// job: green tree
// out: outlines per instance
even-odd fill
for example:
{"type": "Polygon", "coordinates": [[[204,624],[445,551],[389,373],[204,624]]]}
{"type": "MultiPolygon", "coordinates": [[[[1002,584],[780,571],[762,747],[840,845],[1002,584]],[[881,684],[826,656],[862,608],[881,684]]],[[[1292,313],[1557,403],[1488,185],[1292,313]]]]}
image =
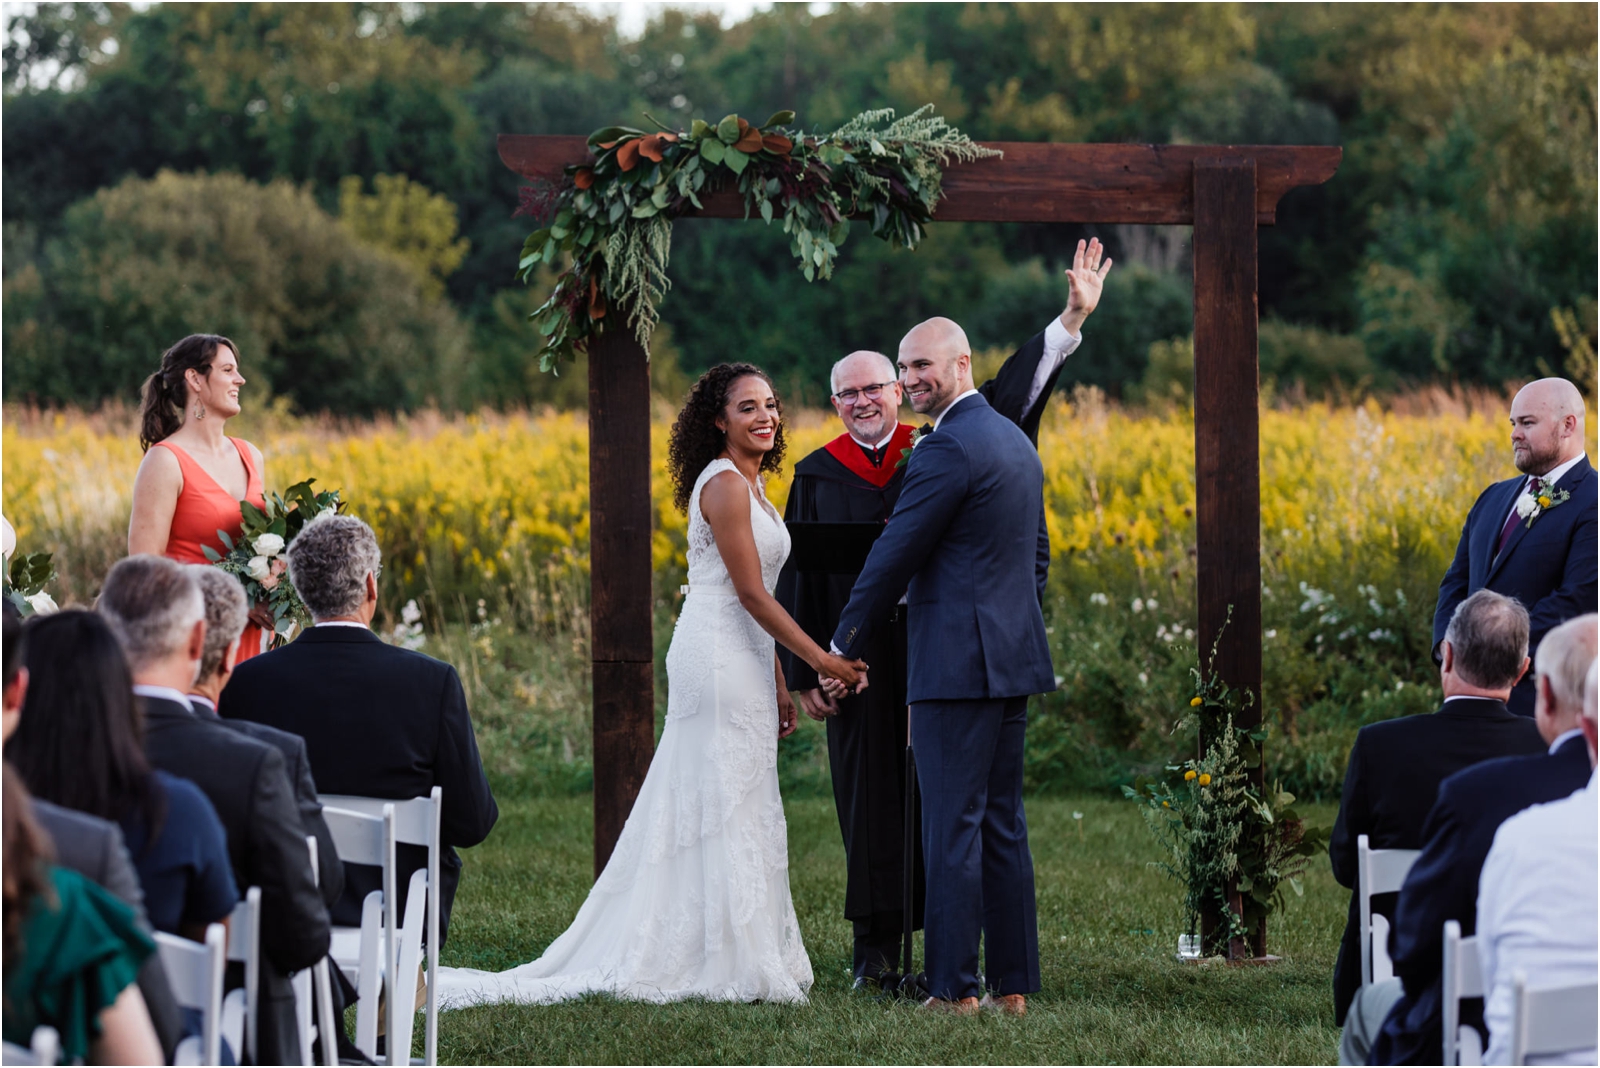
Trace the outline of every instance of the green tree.
{"type": "Polygon", "coordinates": [[[357,176],[345,176],[339,187],[339,218],[358,238],[370,245],[389,250],[412,267],[423,293],[432,300],[444,295],[444,280],[463,262],[471,243],[457,238],[458,222],[454,203],[401,175],[375,175],[372,194],[364,193],[362,180],[357,176]]]}

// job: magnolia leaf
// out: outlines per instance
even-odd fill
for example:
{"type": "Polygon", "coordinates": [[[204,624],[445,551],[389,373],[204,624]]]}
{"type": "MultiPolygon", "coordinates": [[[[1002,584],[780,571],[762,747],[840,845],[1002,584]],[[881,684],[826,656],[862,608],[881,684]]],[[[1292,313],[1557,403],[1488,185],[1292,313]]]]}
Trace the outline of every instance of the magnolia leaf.
{"type": "Polygon", "coordinates": [[[624,137],[636,137],[644,135],[642,130],[620,126],[609,126],[596,131],[590,135],[587,141],[589,147],[594,148],[603,143],[616,141],[624,137]]]}
{"type": "Polygon", "coordinates": [[[727,151],[722,162],[736,174],[742,174],[746,168],[750,159],[749,155],[739,151],[727,151]]]}
{"type": "Polygon", "coordinates": [[[632,211],[632,217],[637,219],[648,218],[658,214],[659,209],[652,203],[647,201],[634,207],[632,211]]]}
{"type": "Polygon", "coordinates": [[[721,141],[709,138],[700,142],[700,154],[708,163],[719,164],[724,161],[726,148],[721,141]]]}
{"type": "Polygon", "coordinates": [[[652,194],[650,199],[652,204],[659,210],[666,209],[670,195],[670,191],[666,184],[664,183],[657,186],[652,194]]]}
{"type": "Polygon", "coordinates": [[[622,217],[626,211],[626,205],[620,198],[612,200],[608,210],[608,217],[610,225],[615,225],[622,217]]]}
{"type": "Polygon", "coordinates": [[[690,134],[691,138],[698,140],[713,135],[713,128],[705,120],[696,118],[692,121],[690,134]]]}
{"type": "Polygon", "coordinates": [[[732,145],[740,138],[739,117],[735,114],[730,114],[722,119],[717,126],[717,136],[724,145],[732,145]]]}
{"type": "Polygon", "coordinates": [[[774,113],[759,129],[764,131],[775,126],[786,126],[795,120],[795,112],[791,110],[781,110],[774,113]]]}

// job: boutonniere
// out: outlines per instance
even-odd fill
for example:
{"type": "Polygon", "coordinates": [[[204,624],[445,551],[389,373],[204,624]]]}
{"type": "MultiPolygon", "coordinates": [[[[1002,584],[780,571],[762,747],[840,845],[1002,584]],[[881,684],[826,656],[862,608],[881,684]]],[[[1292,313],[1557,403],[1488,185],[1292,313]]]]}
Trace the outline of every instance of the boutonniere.
{"type": "Polygon", "coordinates": [[[1525,522],[1525,526],[1530,528],[1538,517],[1548,510],[1558,506],[1570,499],[1570,493],[1565,490],[1557,490],[1542,479],[1535,478],[1528,489],[1518,498],[1515,504],[1517,513],[1525,522]]]}
{"type": "Polygon", "coordinates": [[[921,440],[933,431],[933,425],[926,423],[913,431],[910,444],[907,448],[903,449],[896,464],[896,470],[904,467],[908,462],[913,450],[921,440]]]}

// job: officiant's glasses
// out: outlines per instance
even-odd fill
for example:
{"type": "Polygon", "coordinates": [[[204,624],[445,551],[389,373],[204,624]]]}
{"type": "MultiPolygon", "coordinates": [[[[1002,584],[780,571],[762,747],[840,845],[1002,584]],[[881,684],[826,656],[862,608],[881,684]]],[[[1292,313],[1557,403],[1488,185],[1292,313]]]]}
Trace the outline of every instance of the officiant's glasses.
{"type": "Polygon", "coordinates": [[[833,394],[833,398],[846,405],[853,404],[861,394],[869,400],[878,400],[881,396],[883,390],[896,383],[892,381],[883,383],[874,384],[858,389],[849,389],[833,394]]]}

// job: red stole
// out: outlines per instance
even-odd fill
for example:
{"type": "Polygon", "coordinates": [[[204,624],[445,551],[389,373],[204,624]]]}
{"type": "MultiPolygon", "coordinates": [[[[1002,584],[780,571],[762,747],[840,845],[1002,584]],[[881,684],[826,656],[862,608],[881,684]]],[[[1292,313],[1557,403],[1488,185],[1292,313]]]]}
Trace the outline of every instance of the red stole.
{"type": "Polygon", "coordinates": [[[910,446],[914,428],[908,424],[898,423],[885,449],[882,464],[875,468],[860,445],[847,433],[835,438],[824,446],[825,450],[854,474],[881,490],[896,474],[899,455],[910,446]]]}

